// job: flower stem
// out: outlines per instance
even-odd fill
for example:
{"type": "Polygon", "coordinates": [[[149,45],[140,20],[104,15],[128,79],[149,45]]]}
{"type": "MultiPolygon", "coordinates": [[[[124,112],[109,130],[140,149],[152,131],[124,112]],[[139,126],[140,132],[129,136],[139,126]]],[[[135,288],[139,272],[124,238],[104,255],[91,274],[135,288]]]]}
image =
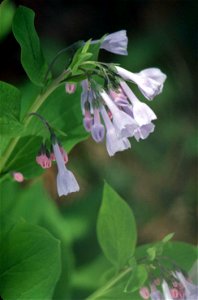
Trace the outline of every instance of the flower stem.
{"type": "MultiPolygon", "coordinates": [[[[27,112],[23,120],[22,121],[23,126],[24,124],[24,128],[26,128],[30,122],[32,118],[32,115],[28,115],[33,112],[37,112],[38,110],[51,93],[58,87],[62,79],[65,78],[65,73],[62,74],[57,78],[53,81],[51,83],[48,87],[43,93],[39,94],[35,100],[32,105],[27,112]]],[[[20,136],[17,136],[10,141],[10,143],[5,151],[3,156],[1,157],[0,164],[0,173],[2,172],[8,160],[12,153],[20,138],[20,136]]]]}
{"type": "Polygon", "coordinates": [[[102,296],[111,288],[125,276],[132,271],[132,267],[127,267],[129,268],[125,269],[117,275],[115,276],[110,280],[102,287],[97,290],[92,294],[85,299],[88,300],[94,300],[102,296]]]}

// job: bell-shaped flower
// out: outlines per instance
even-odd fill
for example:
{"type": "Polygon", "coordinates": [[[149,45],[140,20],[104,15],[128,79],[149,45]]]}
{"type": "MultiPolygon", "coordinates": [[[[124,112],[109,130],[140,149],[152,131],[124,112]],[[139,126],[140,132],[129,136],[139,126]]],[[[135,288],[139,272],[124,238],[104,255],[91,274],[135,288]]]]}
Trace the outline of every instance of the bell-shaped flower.
{"type": "Polygon", "coordinates": [[[128,39],[126,34],[126,30],[121,30],[110,34],[105,37],[100,47],[102,49],[104,49],[112,53],[118,54],[121,55],[126,55],[128,54],[127,49],[128,43],[128,39]]]}
{"type": "Polygon", "coordinates": [[[124,79],[135,83],[139,86],[138,87],[144,96],[149,100],[151,100],[156,96],[161,93],[163,88],[163,84],[166,78],[166,75],[162,73],[159,69],[155,68],[146,69],[138,73],[133,73],[121,67],[117,66],[116,67],[117,73],[124,79]]]}
{"type": "Polygon", "coordinates": [[[115,127],[117,132],[119,132],[120,137],[121,137],[125,136],[123,135],[126,130],[127,127],[133,126],[137,126],[137,125],[133,118],[124,112],[125,111],[120,110],[112,100],[108,94],[103,90],[99,92],[104,101],[107,106],[111,112],[112,114],[113,120],[113,124],[115,127]]]}
{"type": "Polygon", "coordinates": [[[140,101],[139,100],[132,91],[126,83],[127,82],[122,81],[121,80],[120,85],[125,93],[132,104],[133,108],[132,107],[133,115],[135,120],[138,124],[140,126],[148,124],[153,120],[157,119],[157,117],[151,108],[146,104],[140,101]]]}
{"type": "Polygon", "coordinates": [[[91,128],[91,133],[94,140],[98,143],[102,141],[103,141],[105,133],[105,129],[103,124],[101,124],[100,117],[99,109],[97,108],[95,108],[94,111],[94,122],[91,128]]]}
{"type": "Polygon", "coordinates": [[[67,169],[59,146],[58,143],[56,143],[51,146],[53,146],[53,150],[56,160],[58,169],[57,182],[57,188],[58,194],[59,196],[66,195],[73,192],[79,191],[79,186],[72,172],[67,169]]]}
{"type": "Polygon", "coordinates": [[[150,133],[154,132],[155,126],[153,123],[151,123],[137,127],[134,131],[134,136],[137,141],[139,141],[141,139],[146,139],[149,135],[150,133]]]}
{"type": "Polygon", "coordinates": [[[106,147],[109,155],[112,156],[116,153],[116,152],[125,150],[131,147],[129,140],[126,138],[120,138],[116,129],[112,123],[110,119],[108,114],[105,109],[103,105],[101,108],[101,114],[103,118],[105,124],[106,130],[106,147]]]}

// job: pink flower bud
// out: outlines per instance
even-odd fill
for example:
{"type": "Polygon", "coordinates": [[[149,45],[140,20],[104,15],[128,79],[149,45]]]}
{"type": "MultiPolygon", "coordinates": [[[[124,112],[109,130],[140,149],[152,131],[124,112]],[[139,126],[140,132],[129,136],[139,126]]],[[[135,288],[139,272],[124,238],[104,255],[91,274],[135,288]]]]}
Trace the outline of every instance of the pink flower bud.
{"type": "Polygon", "coordinates": [[[139,290],[140,296],[144,299],[149,299],[150,295],[150,292],[148,288],[147,287],[143,287],[139,290]]]}
{"type": "Polygon", "coordinates": [[[171,295],[174,299],[178,299],[180,296],[180,292],[177,290],[179,289],[173,288],[171,289],[170,290],[171,295]]]}
{"type": "Polygon", "coordinates": [[[43,169],[50,168],[51,166],[51,159],[49,158],[48,157],[46,154],[42,154],[36,157],[36,161],[43,169]]]}
{"type": "Polygon", "coordinates": [[[72,83],[66,83],[65,86],[66,93],[71,94],[75,92],[76,88],[76,84],[72,83]]]}
{"type": "Polygon", "coordinates": [[[14,180],[18,182],[23,182],[24,181],[24,177],[22,173],[18,172],[13,172],[13,174],[12,175],[14,180]]]}

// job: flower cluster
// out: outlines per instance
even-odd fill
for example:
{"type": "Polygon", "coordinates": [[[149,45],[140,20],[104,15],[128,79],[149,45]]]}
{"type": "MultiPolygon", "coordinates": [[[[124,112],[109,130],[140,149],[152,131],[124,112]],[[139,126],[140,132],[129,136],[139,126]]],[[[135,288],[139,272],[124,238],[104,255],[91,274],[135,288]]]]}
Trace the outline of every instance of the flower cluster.
{"type": "Polygon", "coordinates": [[[141,297],[144,299],[159,300],[193,300],[198,299],[198,285],[193,284],[181,271],[172,271],[168,276],[168,277],[169,278],[160,280],[159,278],[155,279],[150,285],[150,288],[149,288],[145,286],[141,288],[139,292],[141,297]]]}
{"type": "MultiPolygon", "coordinates": [[[[126,82],[128,81],[136,84],[141,92],[148,100],[152,100],[156,96],[162,92],[163,86],[166,76],[157,68],[149,68],[137,73],[133,73],[121,67],[110,64],[99,63],[99,69],[98,74],[104,78],[104,86],[100,86],[91,76],[81,82],[82,90],[81,99],[81,103],[83,118],[83,123],[86,130],[91,133],[93,139],[98,143],[106,139],[106,147],[109,155],[112,156],[118,151],[122,151],[131,147],[129,138],[133,137],[138,141],[141,139],[146,139],[154,130],[155,126],[153,122],[157,117],[150,107],[138,99],[126,82]]],[[[126,31],[123,30],[109,35],[108,34],[100,47],[111,52],[123,55],[127,55],[127,42],[126,31]]],[[[75,89],[66,84],[66,90],[70,91],[75,89]]]]}
{"type": "MultiPolygon", "coordinates": [[[[157,117],[150,107],[138,99],[127,83],[128,81],[136,84],[141,92],[148,100],[152,100],[156,96],[162,92],[163,86],[166,76],[157,68],[149,68],[137,73],[132,73],[121,67],[116,65],[92,61],[90,66],[90,61],[84,61],[82,65],[78,65],[81,72],[84,78],[81,82],[82,89],[81,98],[81,105],[83,117],[83,123],[86,131],[90,133],[95,141],[99,143],[106,139],[106,147],[109,155],[112,156],[118,151],[122,151],[131,147],[129,138],[133,137],[138,141],[141,139],[146,139],[154,130],[155,126],[153,122],[157,117]],[[96,76],[102,77],[103,84],[98,84],[95,79],[96,76]]],[[[58,169],[57,182],[57,188],[59,196],[80,190],[78,184],[73,174],[66,167],[68,160],[68,156],[57,140],[48,123],[40,116],[36,113],[32,113],[42,120],[49,130],[51,135],[52,149],[51,154],[47,149],[46,144],[42,144],[39,154],[36,158],[36,162],[43,168],[51,168],[52,161],[56,160],[58,169]]],[[[100,48],[116,54],[127,55],[127,48],[128,40],[125,29],[117,32],[107,35],[100,41],[92,41],[88,44],[84,43],[87,50],[90,44],[100,43],[100,48]]],[[[65,83],[65,91],[70,94],[74,93],[76,89],[76,84],[71,81],[65,83]]]]}
{"type": "Polygon", "coordinates": [[[66,165],[68,161],[68,156],[64,149],[58,141],[54,133],[51,136],[51,140],[52,144],[51,148],[51,152],[49,152],[45,143],[42,143],[41,147],[38,154],[36,158],[36,161],[42,168],[47,169],[45,168],[50,168],[52,164],[52,161],[56,161],[58,170],[57,179],[57,191],[59,196],[66,195],[73,192],[79,191],[79,186],[72,172],[67,169],[66,165]]]}

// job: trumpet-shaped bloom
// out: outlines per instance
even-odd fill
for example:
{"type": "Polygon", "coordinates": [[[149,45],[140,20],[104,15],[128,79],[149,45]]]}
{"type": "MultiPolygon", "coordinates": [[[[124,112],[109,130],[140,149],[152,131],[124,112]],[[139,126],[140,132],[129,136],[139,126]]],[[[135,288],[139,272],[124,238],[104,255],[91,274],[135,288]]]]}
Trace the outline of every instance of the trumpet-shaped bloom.
{"type": "Polygon", "coordinates": [[[110,34],[105,37],[100,47],[102,49],[104,49],[110,52],[121,55],[126,55],[128,54],[127,49],[128,43],[128,39],[126,34],[126,30],[121,30],[110,34]]]}
{"type": "Polygon", "coordinates": [[[169,287],[166,281],[164,279],[162,283],[162,287],[164,298],[164,300],[174,300],[172,297],[169,287]]]}
{"type": "Polygon", "coordinates": [[[100,117],[99,109],[97,108],[95,108],[94,111],[94,123],[92,127],[91,128],[91,133],[93,138],[96,142],[100,142],[103,141],[105,133],[105,128],[103,124],[101,124],[100,117]]]}
{"type": "Polygon", "coordinates": [[[131,81],[137,84],[139,89],[145,97],[149,100],[151,100],[156,96],[162,92],[164,82],[167,76],[163,73],[157,68],[152,68],[146,69],[138,73],[133,73],[121,67],[117,66],[116,67],[117,73],[125,80],[131,81]]]}
{"type": "Polygon", "coordinates": [[[120,137],[125,137],[125,134],[128,128],[136,128],[137,126],[137,124],[134,119],[123,111],[119,109],[116,105],[112,100],[108,94],[103,90],[100,93],[100,94],[103,99],[105,103],[109,109],[111,111],[113,120],[113,124],[118,132],[120,137]]]}
{"type": "Polygon", "coordinates": [[[105,109],[103,105],[101,108],[101,113],[105,124],[106,130],[106,145],[108,153],[111,156],[113,156],[116,152],[121,151],[122,151],[131,147],[129,140],[126,138],[120,138],[118,135],[118,133],[115,128],[110,119],[108,114],[105,109]]]}
{"type": "Polygon", "coordinates": [[[146,104],[140,101],[139,100],[132,91],[126,83],[127,82],[121,81],[120,84],[124,92],[125,93],[132,104],[132,108],[133,114],[135,120],[138,124],[140,126],[149,124],[151,121],[157,119],[157,117],[151,108],[146,104]]]}
{"type": "Polygon", "coordinates": [[[53,150],[56,160],[58,169],[57,182],[57,188],[58,194],[59,196],[66,195],[73,192],[79,191],[79,186],[72,172],[67,169],[59,146],[58,143],[54,143],[56,144],[53,144],[53,150]]]}

